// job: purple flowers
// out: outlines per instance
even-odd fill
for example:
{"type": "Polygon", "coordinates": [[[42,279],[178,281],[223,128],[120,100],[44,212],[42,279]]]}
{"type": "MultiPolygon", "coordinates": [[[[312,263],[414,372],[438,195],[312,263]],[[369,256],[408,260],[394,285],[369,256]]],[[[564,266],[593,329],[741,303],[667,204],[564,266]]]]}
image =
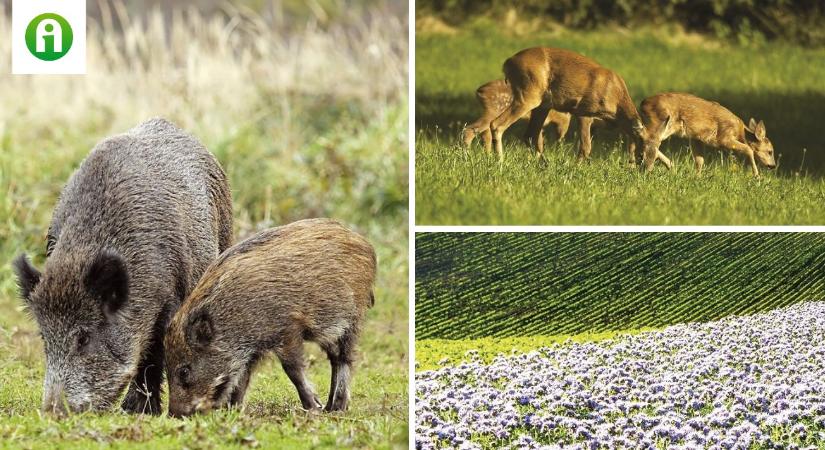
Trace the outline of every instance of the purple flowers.
{"type": "Polygon", "coordinates": [[[499,356],[491,364],[483,364],[471,353],[471,362],[416,374],[416,447],[420,449],[445,448],[571,448],[592,449],[651,448],[814,448],[822,443],[825,429],[825,303],[812,302],[752,316],[734,317],[711,323],[676,325],[662,331],[622,337],[598,343],[566,343],[515,356],[499,356]]]}

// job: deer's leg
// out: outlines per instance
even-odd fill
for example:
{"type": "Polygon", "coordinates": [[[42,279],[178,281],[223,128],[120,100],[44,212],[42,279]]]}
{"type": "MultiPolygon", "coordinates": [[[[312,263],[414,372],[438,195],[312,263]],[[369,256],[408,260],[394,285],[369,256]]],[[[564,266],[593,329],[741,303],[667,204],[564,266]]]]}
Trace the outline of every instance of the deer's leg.
{"type": "Polygon", "coordinates": [[[534,95],[530,97],[524,96],[522,92],[517,94],[514,89],[514,98],[509,108],[506,108],[491,124],[491,130],[497,153],[500,161],[503,161],[503,143],[502,141],[503,133],[514,123],[541,104],[541,95],[534,95]]]}
{"type": "Polygon", "coordinates": [[[526,135],[527,140],[535,149],[537,153],[537,157],[540,159],[543,153],[543,126],[549,113],[549,108],[540,106],[531,111],[530,118],[526,135]]]}
{"type": "MultiPolygon", "coordinates": [[[[495,113],[485,111],[485,113],[473,123],[466,125],[462,133],[462,140],[465,146],[469,147],[477,134],[482,133],[482,140],[484,138],[483,134],[490,130],[490,123],[495,116],[495,113]]],[[[490,150],[489,146],[485,145],[485,150],[490,150]]]]}
{"type": "Polygon", "coordinates": [[[752,169],[752,172],[755,177],[759,177],[759,172],[756,164],[755,157],[753,150],[747,144],[743,143],[731,138],[727,140],[723,143],[724,146],[734,151],[744,154],[748,159],[752,169]]]}
{"type": "Polygon", "coordinates": [[[492,150],[492,134],[489,127],[488,127],[481,132],[481,137],[483,144],[483,149],[489,154],[492,150]]]}
{"type": "Polygon", "coordinates": [[[475,130],[469,127],[465,127],[462,132],[462,142],[465,147],[469,148],[473,141],[476,134],[475,130]]]}
{"type": "Polygon", "coordinates": [[[702,144],[698,144],[697,146],[691,148],[695,164],[695,169],[696,167],[697,174],[701,174],[703,168],[704,162],[704,148],[702,144]]]}
{"type": "Polygon", "coordinates": [[[554,123],[556,128],[557,136],[556,142],[561,142],[566,135],[568,131],[571,118],[571,114],[559,114],[558,119],[554,123]]]}
{"type": "Polygon", "coordinates": [[[590,155],[592,146],[591,133],[591,129],[593,117],[579,116],[580,130],[580,150],[578,158],[581,161],[588,159],[590,155]]]}
{"type": "Polygon", "coordinates": [[[666,167],[670,171],[673,167],[672,161],[657,149],[657,151],[656,158],[662,162],[666,167]]]}
{"type": "Polygon", "coordinates": [[[630,136],[629,135],[627,144],[628,160],[627,164],[628,168],[635,168],[641,164],[641,156],[637,153],[639,150],[639,148],[636,137],[630,136]]]}

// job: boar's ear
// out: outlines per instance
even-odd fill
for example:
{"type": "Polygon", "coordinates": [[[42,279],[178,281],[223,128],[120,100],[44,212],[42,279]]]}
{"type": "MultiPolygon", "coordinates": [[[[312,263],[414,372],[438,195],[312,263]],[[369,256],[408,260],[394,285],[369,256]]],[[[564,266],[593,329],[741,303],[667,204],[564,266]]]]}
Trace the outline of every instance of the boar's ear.
{"type": "Polygon", "coordinates": [[[25,254],[21,254],[14,260],[13,265],[16,275],[21,297],[28,303],[31,301],[31,293],[40,280],[41,274],[30,262],[28,258],[25,254]]]}
{"type": "Polygon", "coordinates": [[[202,348],[207,346],[211,343],[214,336],[214,330],[211,318],[205,309],[199,309],[191,315],[187,323],[186,334],[187,343],[194,348],[202,348]]]}
{"type": "Polygon", "coordinates": [[[84,283],[89,292],[100,300],[102,310],[106,317],[112,317],[125,303],[128,296],[128,276],[124,260],[118,255],[108,250],[102,250],[95,258],[84,275],[84,283]]]}

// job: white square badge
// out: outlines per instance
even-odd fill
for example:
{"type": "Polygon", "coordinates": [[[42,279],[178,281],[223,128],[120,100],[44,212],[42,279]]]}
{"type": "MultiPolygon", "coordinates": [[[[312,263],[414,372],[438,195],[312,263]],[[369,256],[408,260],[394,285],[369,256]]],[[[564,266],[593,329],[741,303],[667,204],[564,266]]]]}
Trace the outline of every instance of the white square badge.
{"type": "Polygon", "coordinates": [[[12,0],[12,74],[86,74],[86,0],[12,0]]]}

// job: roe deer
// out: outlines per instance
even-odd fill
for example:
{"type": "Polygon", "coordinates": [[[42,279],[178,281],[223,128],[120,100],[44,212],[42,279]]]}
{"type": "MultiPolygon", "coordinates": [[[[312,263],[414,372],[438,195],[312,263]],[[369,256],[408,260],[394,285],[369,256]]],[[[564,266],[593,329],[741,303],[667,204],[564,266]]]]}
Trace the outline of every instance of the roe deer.
{"type": "MultiPolygon", "coordinates": [[[[710,101],[685,93],[663,93],[646,98],[641,105],[641,114],[650,138],[645,144],[643,152],[645,171],[651,171],[655,161],[651,156],[658,153],[662,141],[675,134],[681,137],[695,139],[706,145],[727,149],[743,154],[748,158],[754,176],[759,176],[756,161],[771,169],[775,168],[774,150],[771,142],[766,136],[764,121],[757,122],[752,117],[748,126],[736,115],[718,103],[710,101]]],[[[701,173],[704,162],[704,158],[702,146],[695,146],[692,150],[697,172],[701,173]]]]}
{"type": "MultiPolygon", "coordinates": [[[[491,124],[491,131],[499,158],[503,159],[502,137],[505,130],[527,113],[532,111],[528,131],[530,139],[540,156],[542,150],[538,144],[538,132],[550,109],[571,114],[580,118],[596,118],[615,123],[628,138],[628,152],[631,164],[636,164],[636,143],[646,143],[649,139],[638,112],[628,92],[624,81],[619,75],[584,56],[564,49],[538,47],[523,50],[506,60],[503,66],[505,77],[511,88],[513,101],[491,124]]],[[[588,159],[591,151],[589,131],[582,134],[579,159],[588,159]]],[[[670,169],[671,161],[659,152],[657,156],[670,169]]]]}
{"type": "MultiPolygon", "coordinates": [[[[489,124],[509,106],[512,100],[511,91],[505,80],[498,79],[484,84],[476,90],[476,97],[482,108],[482,115],[474,122],[466,126],[462,132],[462,140],[465,146],[469,147],[477,134],[481,135],[483,146],[486,151],[491,151],[492,137],[489,124]]],[[[551,110],[544,121],[542,128],[552,124],[556,130],[557,141],[561,141],[567,132],[571,118],[570,114],[551,110]]],[[[538,145],[543,147],[543,131],[539,130],[538,145]]],[[[525,114],[521,119],[529,120],[529,114],[525,114]]],[[[528,136],[524,136],[526,141],[528,136]]]]}

